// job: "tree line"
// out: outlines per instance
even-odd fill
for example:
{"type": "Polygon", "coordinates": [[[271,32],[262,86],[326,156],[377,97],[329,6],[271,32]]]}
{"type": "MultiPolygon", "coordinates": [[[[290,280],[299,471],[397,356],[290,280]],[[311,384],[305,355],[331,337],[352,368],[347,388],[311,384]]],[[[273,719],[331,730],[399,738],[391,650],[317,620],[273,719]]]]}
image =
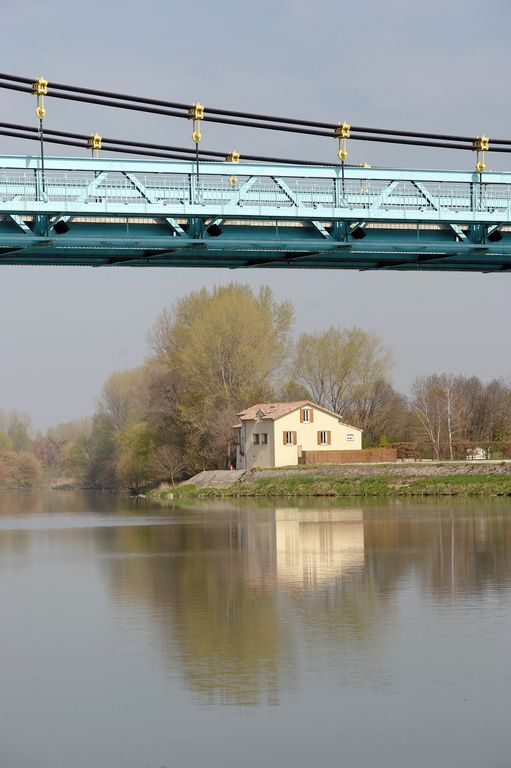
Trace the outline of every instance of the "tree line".
{"type": "Polygon", "coordinates": [[[461,459],[482,454],[511,457],[511,385],[500,379],[484,383],[478,378],[443,373],[417,376],[410,397],[398,392],[392,385],[393,355],[379,335],[357,328],[332,327],[316,333],[303,333],[293,342],[294,309],[290,301],[278,302],[268,286],[254,292],[247,284],[235,284],[191,292],[160,314],[148,335],[150,353],[145,363],[134,369],[113,372],[105,382],[94,414],[89,418],[69,422],[34,435],[27,414],[0,412],[0,486],[31,484],[41,474],[72,476],[83,486],[138,489],[163,480],[173,483],[204,468],[225,468],[234,455],[233,432],[237,412],[257,402],[311,400],[339,414],[344,421],[363,429],[364,447],[395,445],[402,458],[461,459]]]}

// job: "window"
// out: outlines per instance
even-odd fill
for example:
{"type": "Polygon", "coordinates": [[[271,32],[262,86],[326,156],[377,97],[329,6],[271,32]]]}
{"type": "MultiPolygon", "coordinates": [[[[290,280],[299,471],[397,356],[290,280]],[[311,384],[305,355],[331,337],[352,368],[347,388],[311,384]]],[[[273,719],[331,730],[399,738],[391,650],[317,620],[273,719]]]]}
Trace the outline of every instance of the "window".
{"type": "Polygon", "coordinates": [[[260,436],[260,440],[261,444],[265,445],[268,444],[268,434],[266,433],[261,433],[260,436]]]}
{"type": "Polygon", "coordinates": [[[283,434],[283,441],[284,445],[296,445],[297,440],[296,439],[296,432],[294,431],[284,431],[283,434]]]}
{"type": "Polygon", "coordinates": [[[330,445],[331,443],[331,431],[328,431],[324,430],[322,431],[318,431],[317,436],[318,445],[330,445]]]}
{"type": "Polygon", "coordinates": [[[303,423],[312,423],[314,419],[313,418],[313,411],[311,408],[307,407],[305,408],[300,409],[300,421],[303,423]]]}
{"type": "Polygon", "coordinates": [[[254,433],[253,436],[253,444],[255,445],[259,445],[260,440],[260,436],[258,433],[254,433]]]}
{"type": "Polygon", "coordinates": [[[346,440],[349,441],[353,441],[354,439],[354,434],[352,433],[348,433],[346,436],[346,440]]]}

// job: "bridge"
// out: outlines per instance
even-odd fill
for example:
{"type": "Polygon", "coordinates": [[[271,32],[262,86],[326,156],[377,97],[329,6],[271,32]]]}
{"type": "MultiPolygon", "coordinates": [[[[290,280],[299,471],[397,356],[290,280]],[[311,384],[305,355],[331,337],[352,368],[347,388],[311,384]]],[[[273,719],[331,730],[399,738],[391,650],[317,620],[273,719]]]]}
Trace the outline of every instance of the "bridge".
{"type": "Polygon", "coordinates": [[[51,82],[44,79],[0,73],[0,88],[35,96],[38,126],[0,122],[0,135],[39,143],[39,155],[0,156],[0,265],[86,265],[90,266],[272,268],[502,272],[511,269],[511,173],[486,172],[485,152],[511,153],[511,140],[366,127],[246,112],[188,104],[51,82]],[[194,148],[83,134],[46,128],[45,98],[81,102],[107,108],[141,112],[191,124],[194,148]],[[335,163],[256,156],[242,153],[198,149],[207,123],[324,138],[337,149],[335,163]],[[347,165],[348,141],[387,143],[476,153],[475,171],[413,170],[347,165]],[[47,157],[47,144],[86,148],[93,157],[47,157]],[[137,156],[113,160],[103,153],[137,156]]]}
{"type": "Polygon", "coordinates": [[[313,268],[372,270],[434,270],[488,272],[508,271],[511,267],[511,173],[390,169],[346,166],[248,162],[218,162],[177,160],[52,157],[43,159],[39,156],[4,156],[0,158],[0,265],[67,265],[152,267],[313,268]]]}

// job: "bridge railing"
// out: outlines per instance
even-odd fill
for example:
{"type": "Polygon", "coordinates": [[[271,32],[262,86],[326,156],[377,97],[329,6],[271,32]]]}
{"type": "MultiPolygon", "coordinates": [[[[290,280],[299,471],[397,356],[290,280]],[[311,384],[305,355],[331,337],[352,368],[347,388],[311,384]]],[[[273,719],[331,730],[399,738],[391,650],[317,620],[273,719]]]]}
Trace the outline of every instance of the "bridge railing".
{"type": "Polygon", "coordinates": [[[363,214],[368,220],[423,219],[440,220],[451,217],[457,220],[478,213],[507,220],[511,217],[511,177],[499,173],[499,179],[481,183],[473,174],[451,172],[422,178],[419,171],[415,180],[411,171],[406,174],[386,169],[348,169],[344,179],[331,169],[305,167],[299,171],[295,168],[241,166],[239,176],[233,177],[233,165],[218,163],[213,172],[209,168],[197,179],[189,163],[150,163],[147,171],[142,163],[102,162],[83,169],[74,168],[71,158],[69,170],[47,168],[43,180],[40,168],[21,169],[0,167],[0,210],[29,214],[32,209],[42,212],[72,211],[74,215],[87,215],[91,207],[106,214],[118,215],[122,206],[132,215],[166,215],[195,214],[270,218],[276,214],[292,218],[323,219],[363,214]]]}

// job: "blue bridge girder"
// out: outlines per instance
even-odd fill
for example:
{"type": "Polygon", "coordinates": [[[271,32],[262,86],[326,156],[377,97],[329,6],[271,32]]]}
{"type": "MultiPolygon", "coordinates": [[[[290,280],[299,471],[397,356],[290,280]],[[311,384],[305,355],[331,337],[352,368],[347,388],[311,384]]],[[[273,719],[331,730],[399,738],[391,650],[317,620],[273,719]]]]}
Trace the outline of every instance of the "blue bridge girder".
{"type": "Polygon", "coordinates": [[[201,162],[199,176],[194,162],[176,161],[62,157],[46,158],[43,173],[39,156],[4,156],[0,158],[0,264],[117,266],[264,267],[426,270],[491,272],[511,270],[511,173],[486,173],[482,176],[473,172],[352,167],[304,166],[217,162],[201,162]]]}

